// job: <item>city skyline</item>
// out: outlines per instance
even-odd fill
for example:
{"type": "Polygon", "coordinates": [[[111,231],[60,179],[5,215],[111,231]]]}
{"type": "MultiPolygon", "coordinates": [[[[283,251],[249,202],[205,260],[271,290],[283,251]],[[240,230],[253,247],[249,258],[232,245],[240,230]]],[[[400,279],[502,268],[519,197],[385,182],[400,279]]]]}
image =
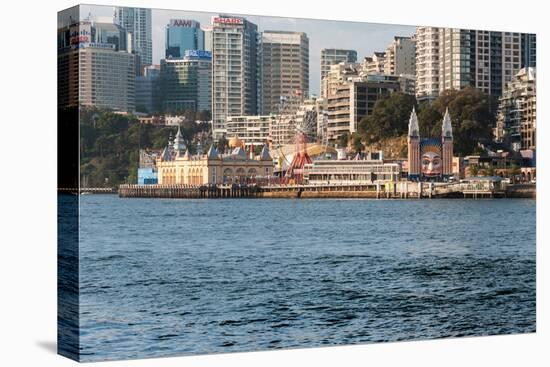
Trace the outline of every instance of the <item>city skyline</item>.
{"type": "MultiPolygon", "coordinates": [[[[309,74],[310,94],[320,96],[321,54],[321,48],[353,49],[357,51],[357,61],[361,62],[364,57],[370,56],[376,51],[384,51],[396,36],[413,36],[416,26],[340,21],[336,22],[327,20],[295,18],[289,18],[236,14],[231,13],[231,15],[242,16],[258,26],[258,31],[282,31],[305,32],[309,39],[309,74]],[[337,33],[333,28],[324,26],[327,23],[334,23],[337,28],[337,33]],[[365,33],[361,37],[357,37],[357,33],[365,33]]],[[[211,26],[211,17],[221,13],[199,12],[175,10],[152,9],[153,60],[153,64],[160,64],[160,60],[165,57],[165,27],[173,18],[190,19],[198,21],[203,29],[211,26]]],[[[91,19],[97,21],[105,21],[114,17],[115,6],[82,5],[81,17],[86,19],[91,13],[91,19]]]]}

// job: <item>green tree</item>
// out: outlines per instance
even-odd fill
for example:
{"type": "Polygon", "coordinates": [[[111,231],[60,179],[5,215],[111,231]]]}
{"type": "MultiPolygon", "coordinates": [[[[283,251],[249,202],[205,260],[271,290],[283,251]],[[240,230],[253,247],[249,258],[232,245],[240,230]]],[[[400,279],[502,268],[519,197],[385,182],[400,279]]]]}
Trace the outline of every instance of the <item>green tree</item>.
{"type": "Polygon", "coordinates": [[[228,145],[228,141],[225,136],[223,136],[218,140],[217,144],[217,148],[219,152],[224,152],[227,148],[229,144],[228,145]]]}
{"type": "MultiPolygon", "coordinates": [[[[454,142],[454,153],[460,156],[470,155],[476,150],[479,142],[487,142],[492,140],[492,131],[495,121],[495,110],[493,106],[493,99],[488,96],[478,89],[471,87],[467,87],[460,90],[445,90],[433,103],[432,108],[436,110],[443,116],[444,112],[448,107],[452,122],[454,142]]],[[[437,122],[434,133],[440,133],[442,118],[437,122]]],[[[420,119],[422,125],[425,122],[420,119]]]]}
{"type": "Polygon", "coordinates": [[[521,170],[520,169],[519,165],[515,162],[513,162],[510,168],[509,173],[509,177],[511,178],[511,182],[514,183],[516,182],[516,176],[518,176],[519,175],[521,170]]]}
{"type": "Polygon", "coordinates": [[[495,167],[490,163],[488,167],[485,170],[485,175],[488,176],[494,176],[496,172],[495,167]]]}
{"type": "Polygon", "coordinates": [[[349,134],[346,132],[338,137],[337,142],[338,146],[342,148],[346,148],[348,144],[349,140],[349,134]]]}
{"type": "Polygon", "coordinates": [[[400,136],[406,133],[408,128],[408,122],[412,108],[418,106],[414,96],[400,92],[396,92],[386,97],[377,100],[371,114],[362,118],[358,125],[358,132],[363,135],[367,144],[375,143],[387,138],[400,136]]]}
{"type": "Polygon", "coordinates": [[[361,136],[358,134],[354,133],[353,135],[352,133],[352,145],[353,149],[356,154],[360,153],[363,151],[364,147],[361,141],[361,136]]]}
{"type": "Polygon", "coordinates": [[[479,166],[476,164],[470,164],[469,167],[469,171],[471,176],[477,176],[479,173],[479,166]]]}

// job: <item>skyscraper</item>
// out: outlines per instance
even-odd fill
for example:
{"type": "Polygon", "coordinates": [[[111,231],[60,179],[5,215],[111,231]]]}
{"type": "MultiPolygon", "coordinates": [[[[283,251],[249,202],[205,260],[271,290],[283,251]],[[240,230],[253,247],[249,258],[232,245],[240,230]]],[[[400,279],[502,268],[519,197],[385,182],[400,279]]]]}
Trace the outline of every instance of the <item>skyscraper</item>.
{"type": "Polygon", "coordinates": [[[226,133],[225,122],[227,116],[254,115],[258,110],[258,33],[256,25],[241,17],[221,15],[212,17],[213,64],[212,73],[212,111],[214,140],[217,140],[226,133]]]}
{"type": "Polygon", "coordinates": [[[204,50],[204,32],[200,27],[200,23],[194,20],[180,19],[171,19],[169,24],[166,27],[166,34],[165,57],[168,58],[179,58],[183,57],[185,50],[204,50]]]}
{"type": "Polygon", "coordinates": [[[261,63],[260,114],[265,115],[277,112],[282,97],[299,91],[303,98],[307,98],[309,91],[309,40],[306,34],[302,32],[264,31],[261,37],[261,63]]]}
{"type": "Polygon", "coordinates": [[[136,75],[140,75],[142,67],[152,64],[152,16],[151,9],[123,7],[118,7],[116,10],[116,18],[119,24],[130,34],[132,41],[132,52],[134,52],[136,56],[136,75]]]}

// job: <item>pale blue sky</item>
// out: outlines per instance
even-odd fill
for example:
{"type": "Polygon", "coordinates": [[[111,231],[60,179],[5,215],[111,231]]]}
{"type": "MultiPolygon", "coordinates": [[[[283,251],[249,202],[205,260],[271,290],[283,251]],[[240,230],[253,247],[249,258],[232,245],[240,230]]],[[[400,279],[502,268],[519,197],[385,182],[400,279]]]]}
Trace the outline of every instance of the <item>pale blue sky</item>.
{"type": "MultiPolygon", "coordinates": [[[[371,55],[375,51],[383,51],[392,40],[394,36],[411,36],[415,30],[415,26],[407,26],[352,22],[259,16],[241,15],[257,25],[260,32],[266,30],[276,30],[305,32],[309,38],[310,64],[310,94],[319,94],[320,86],[320,52],[322,48],[334,48],[355,49],[358,54],[358,60],[371,55]]],[[[157,65],[164,56],[165,40],[165,27],[171,18],[192,19],[200,22],[203,28],[211,24],[211,19],[216,13],[153,9],[152,14],[153,50],[153,62],[157,65]]],[[[81,17],[86,18],[90,13],[93,20],[98,21],[107,18],[112,18],[115,7],[90,5],[81,5],[81,17]]]]}

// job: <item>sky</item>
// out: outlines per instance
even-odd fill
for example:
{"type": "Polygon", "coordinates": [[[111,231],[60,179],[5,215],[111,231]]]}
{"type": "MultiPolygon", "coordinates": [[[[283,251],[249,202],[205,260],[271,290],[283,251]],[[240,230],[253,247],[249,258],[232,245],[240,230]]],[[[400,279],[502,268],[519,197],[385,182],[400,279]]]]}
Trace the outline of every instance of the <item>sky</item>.
{"type": "MultiPolygon", "coordinates": [[[[353,49],[358,52],[358,62],[367,56],[371,56],[374,51],[384,51],[393,39],[394,36],[411,36],[415,30],[415,26],[406,26],[372,23],[337,21],[245,15],[231,14],[238,16],[243,16],[258,26],[258,31],[275,30],[305,32],[309,39],[310,94],[319,95],[320,87],[320,53],[322,48],[332,48],[353,49]]],[[[165,27],[172,18],[183,19],[191,19],[200,22],[202,29],[211,25],[211,18],[217,13],[153,9],[152,14],[153,54],[153,62],[158,65],[164,56],[165,46],[165,27]]],[[[85,18],[90,14],[93,21],[112,21],[115,7],[91,5],[81,5],[81,17],[85,18]]]]}

